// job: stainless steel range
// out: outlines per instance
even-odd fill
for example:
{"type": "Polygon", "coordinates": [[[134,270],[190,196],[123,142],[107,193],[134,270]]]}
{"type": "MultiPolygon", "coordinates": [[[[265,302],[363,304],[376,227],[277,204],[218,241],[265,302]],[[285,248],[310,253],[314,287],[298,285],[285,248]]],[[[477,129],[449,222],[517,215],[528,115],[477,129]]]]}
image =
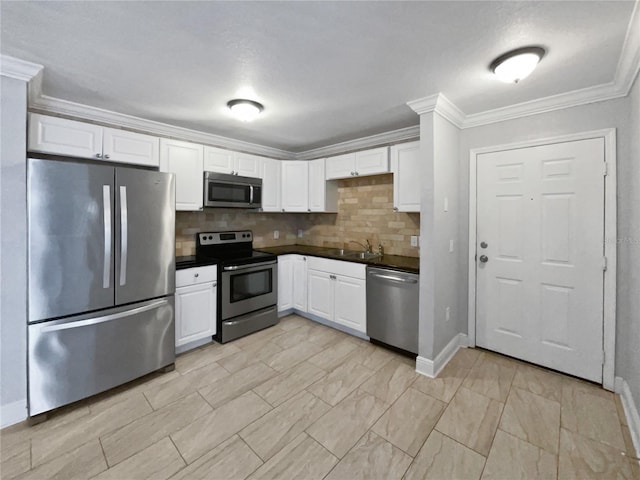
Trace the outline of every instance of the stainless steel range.
{"type": "Polygon", "coordinates": [[[218,259],[218,322],[216,340],[224,343],[268,327],[278,323],[277,308],[277,256],[253,250],[253,236],[251,231],[232,231],[228,232],[201,232],[196,235],[196,259],[202,261],[218,259]]]}

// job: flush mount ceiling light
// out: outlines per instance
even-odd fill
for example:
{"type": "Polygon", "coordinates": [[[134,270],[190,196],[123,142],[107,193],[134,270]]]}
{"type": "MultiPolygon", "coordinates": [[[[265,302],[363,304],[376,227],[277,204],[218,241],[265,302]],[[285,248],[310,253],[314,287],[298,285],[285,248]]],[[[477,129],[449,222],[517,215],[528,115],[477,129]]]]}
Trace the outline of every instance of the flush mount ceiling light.
{"type": "Polygon", "coordinates": [[[546,52],[544,48],[532,46],[513,50],[502,55],[495,59],[490,65],[490,70],[502,81],[508,83],[517,83],[531,74],[546,52]]]}
{"type": "Polygon", "coordinates": [[[251,100],[243,99],[233,99],[227,103],[227,106],[236,118],[244,122],[249,122],[257,118],[264,108],[262,104],[251,100]]]}

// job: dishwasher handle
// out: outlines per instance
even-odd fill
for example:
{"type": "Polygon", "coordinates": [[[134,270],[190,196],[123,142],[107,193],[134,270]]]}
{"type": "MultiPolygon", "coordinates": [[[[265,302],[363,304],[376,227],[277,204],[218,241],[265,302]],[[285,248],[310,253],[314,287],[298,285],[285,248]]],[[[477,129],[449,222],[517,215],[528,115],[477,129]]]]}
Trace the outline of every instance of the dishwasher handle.
{"type": "Polygon", "coordinates": [[[416,279],[410,278],[397,277],[397,276],[379,274],[370,272],[369,274],[373,277],[382,279],[395,281],[403,283],[415,284],[419,282],[416,279]]]}

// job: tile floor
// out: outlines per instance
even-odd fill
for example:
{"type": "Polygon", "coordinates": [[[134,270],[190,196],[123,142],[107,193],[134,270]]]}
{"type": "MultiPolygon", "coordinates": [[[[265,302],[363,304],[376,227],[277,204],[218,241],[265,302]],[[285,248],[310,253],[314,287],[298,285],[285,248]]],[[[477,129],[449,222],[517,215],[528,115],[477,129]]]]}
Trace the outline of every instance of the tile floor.
{"type": "Polygon", "coordinates": [[[635,455],[618,396],[592,385],[491,353],[473,349],[461,349],[436,380],[415,374],[413,361],[337,331],[293,315],[282,320],[279,325],[226,345],[211,344],[178,357],[175,372],[155,374],[57,412],[49,421],[31,428],[21,424],[1,431],[1,478],[58,479],[291,479],[519,479],[639,479],[639,465],[621,452],[635,455]]]}

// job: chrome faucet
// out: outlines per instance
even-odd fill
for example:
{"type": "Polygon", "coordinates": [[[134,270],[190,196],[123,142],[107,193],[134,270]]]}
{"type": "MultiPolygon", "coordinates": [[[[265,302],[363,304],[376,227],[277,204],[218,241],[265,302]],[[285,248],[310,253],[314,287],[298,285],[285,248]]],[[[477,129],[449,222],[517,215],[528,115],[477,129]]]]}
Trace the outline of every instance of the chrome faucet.
{"type": "Polygon", "coordinates": [[[365,238],[366,245],[363,244],[357,241],[350,241],[350,243],[355,243],[361,246],[365,249],[365,253],[372,253],[372,246],[367,238],[366,240],[365,238]]]}

